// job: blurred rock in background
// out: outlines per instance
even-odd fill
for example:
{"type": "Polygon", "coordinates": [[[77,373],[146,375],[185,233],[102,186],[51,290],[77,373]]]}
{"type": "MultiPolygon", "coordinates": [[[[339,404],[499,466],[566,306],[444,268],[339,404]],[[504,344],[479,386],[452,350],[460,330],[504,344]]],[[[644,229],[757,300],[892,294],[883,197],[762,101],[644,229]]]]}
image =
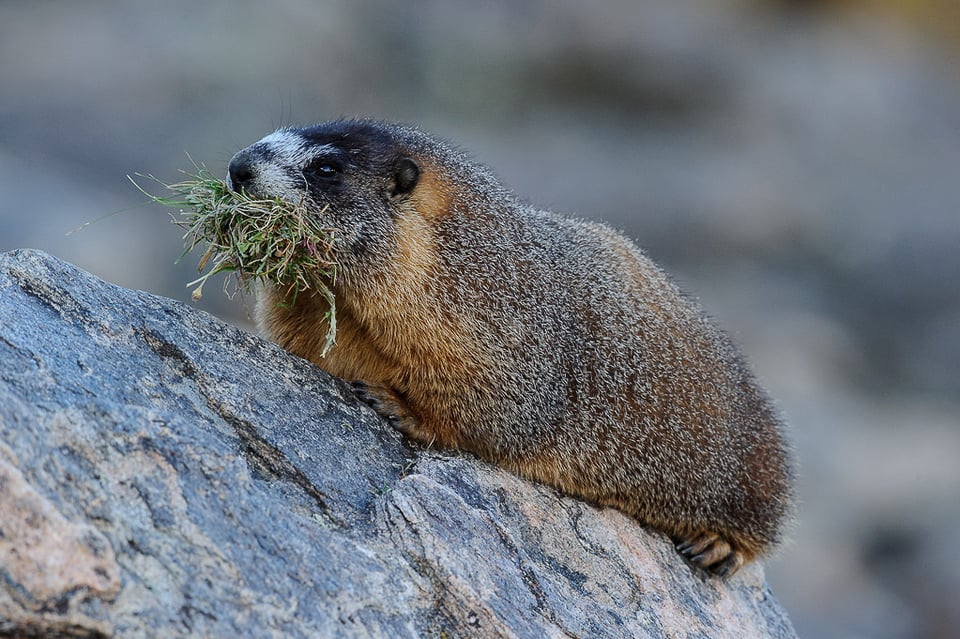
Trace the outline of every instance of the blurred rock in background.
{"type": "MultiPolygon", "coordinates": [[[[801,637],[948,637],[960,623],[960,556],[952,549],[960,521],[960,224],[960,16],[951,0],[821,1],[697,0],[475,3],[455,2],[184,2],[169,2],[0,2],[0,249],[38,247],[119,284],[187,300],[197,255],[174,267],[181,236],[164,209],[147,203],[125,177],[139,171],[171,182],[193,157],[221,174],[233,152],[277,127],[357,114],[413,122],[460,143],[529,201],[557,210],[605,220],[626,231],[671,272],[741,343],[792,426],[802,470],[802,508],[793,543],[767,570],[801,637]],[[107,215],[75,234],[67,231],[107,215]]],[[[249,300],[227,299],[209,285],[201,306],[247,328],[249,300]]]]}

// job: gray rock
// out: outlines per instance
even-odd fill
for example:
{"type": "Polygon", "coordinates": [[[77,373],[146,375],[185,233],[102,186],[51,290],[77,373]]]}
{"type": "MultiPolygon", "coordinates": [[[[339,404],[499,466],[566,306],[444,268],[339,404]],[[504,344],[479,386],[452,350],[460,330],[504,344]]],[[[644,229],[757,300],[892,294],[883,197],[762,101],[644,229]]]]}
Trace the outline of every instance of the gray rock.
{"type": "Polygon", "coordinates": [[[686,565],[667,540],[615,511],[600,510],[455,452],[413,451],[341,382],[273,345],[175,301],[111,285],[39,251],[0,254],[0,635],[92,637],[206,636],[309,637],[794,637],[793,628],[767,588],[760,565],[749,566],[727,583],[706,576],[686,565]]]}

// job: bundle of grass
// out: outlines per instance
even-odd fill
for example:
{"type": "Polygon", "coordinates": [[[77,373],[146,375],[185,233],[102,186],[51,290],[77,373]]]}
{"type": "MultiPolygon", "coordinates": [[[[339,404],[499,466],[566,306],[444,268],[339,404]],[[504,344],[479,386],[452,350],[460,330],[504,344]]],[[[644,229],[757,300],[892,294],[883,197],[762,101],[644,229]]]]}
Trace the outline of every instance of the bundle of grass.
{"type": "Polygon", "coordinates": [[[178,262],[200,244],[208,245],[197,266],[202,276],[187,285],[194,286],[193,299],[201,299],[203,286],[210,277],[221,272],[233,273],[238,286],[247,289],[254,280],[276,285],[291,305],[299,294],[308,291],[321,295],[329,304],[328,327],[322,354],[326,354],[336,341],[335,299],[330,286],[336,275],[332,230],[322,227],[316,214],[309,214],[301,202],[292,202],[278,198],[260,199],[230,190],[226,183],[214,176],[202,165],[195,165],[195,172],[182,171],[187,179],[171,185],[148,176],[175,194],[170,197],[155,196],[145,190],[131,178],[133,184],[154,202],[179,209],[179,216],[172,215],[174,223],[187,230],[184,235],[185,249],[178,262]]]}

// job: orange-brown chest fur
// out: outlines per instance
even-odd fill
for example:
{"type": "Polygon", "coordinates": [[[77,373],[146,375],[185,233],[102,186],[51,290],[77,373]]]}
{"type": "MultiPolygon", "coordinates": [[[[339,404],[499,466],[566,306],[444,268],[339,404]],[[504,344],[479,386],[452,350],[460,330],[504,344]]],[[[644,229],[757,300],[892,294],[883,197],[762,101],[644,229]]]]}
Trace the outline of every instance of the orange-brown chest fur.
{"type": "Polygon", "coordinates": [[[358,380],[394,389],[420,417],[438,430],[438,442],[457,445],[452,418],[460,415],[449,389],[478,383],[492,367],[485,359],[470,324],[470,314],[446,307],[443,300],[447,278],[440,264],[435,230],[437,221],[446,213],[453,192],[429,172],[393,220],[393,248],[375,268],[360,274],[346,274],[333,285],[336,302],[336,345],[324,356],[320,356],[327,330],[328,303],[319,295],[302,294],[290,305],[274,287],[263,287],[258,293],[256,319],[261,331],[285,349],[312,362],[333,375],[348,380],[358,380]]]}

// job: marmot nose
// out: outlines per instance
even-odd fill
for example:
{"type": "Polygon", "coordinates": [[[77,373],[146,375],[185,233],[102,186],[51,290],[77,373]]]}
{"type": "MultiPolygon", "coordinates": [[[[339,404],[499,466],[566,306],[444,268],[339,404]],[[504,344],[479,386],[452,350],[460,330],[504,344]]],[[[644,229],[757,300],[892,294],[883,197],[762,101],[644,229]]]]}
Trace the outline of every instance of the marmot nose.
{"type": "Polygon", "coordinates": [[[253,163],[249,154],[241,150],[231,160],[228,167],[227,183],[229,188],[235,192],[239,192],[250,185],[254,177],[253,163]]]}

